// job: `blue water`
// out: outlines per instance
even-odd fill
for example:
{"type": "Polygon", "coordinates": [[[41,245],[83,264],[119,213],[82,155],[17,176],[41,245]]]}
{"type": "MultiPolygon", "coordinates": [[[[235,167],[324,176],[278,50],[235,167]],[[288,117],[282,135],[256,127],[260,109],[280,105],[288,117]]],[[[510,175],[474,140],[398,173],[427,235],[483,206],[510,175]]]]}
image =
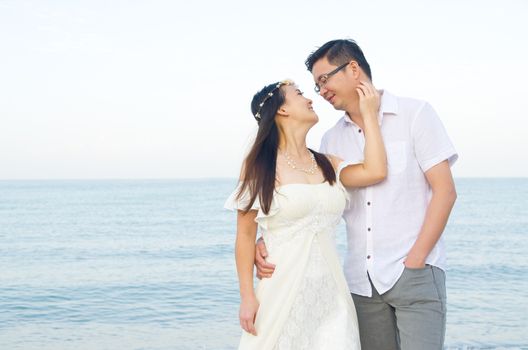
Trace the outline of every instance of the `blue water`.
{"type": "MultiPolygon", "coordinates": [[[[235,232],[235,215],[222,209],[224,200],[234,187],[235,180],[155,181],[0,181],[0,349],[76,349],[234,349],[240,334],[238,323],[238,290],[233,255],[235,232]]],[[[449,251],[448,292],[448,321],[446,339],[446,349],[528,349],[528,199],[528,179],[457,179],[459,197],[445,234],[449,251]]],[[[338,232],[339,250],[344,251],[344,224],[338,232]]]]}

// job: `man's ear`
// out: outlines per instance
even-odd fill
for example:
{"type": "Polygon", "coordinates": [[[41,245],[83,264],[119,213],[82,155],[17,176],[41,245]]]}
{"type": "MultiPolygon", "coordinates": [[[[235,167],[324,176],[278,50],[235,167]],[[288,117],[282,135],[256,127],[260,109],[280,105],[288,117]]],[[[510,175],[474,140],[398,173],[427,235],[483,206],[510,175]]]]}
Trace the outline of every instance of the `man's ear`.
{"type": "Polygon", "coordinates": [[[357,62],[356,61],[352,61],[349,63],[350,67],[349,67],[355,79],[359,79],[360,77],[360,73],[361,69],[357,62]]]}

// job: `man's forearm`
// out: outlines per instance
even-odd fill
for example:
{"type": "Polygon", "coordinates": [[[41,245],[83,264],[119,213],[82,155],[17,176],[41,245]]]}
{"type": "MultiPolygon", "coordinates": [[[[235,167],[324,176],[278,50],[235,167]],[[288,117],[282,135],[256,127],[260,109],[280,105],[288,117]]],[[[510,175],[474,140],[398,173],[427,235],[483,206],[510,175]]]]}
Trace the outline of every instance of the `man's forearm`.
{"type": "Polygon", "coordinates": [[[450,188],[434,191],[426,212],[426,216],[417,240],[409,252],[405,264],[408,266],[422,266],[430,253],[438,241],[444,230],[456,199],[456,192],[454,187],[450,188]]]}

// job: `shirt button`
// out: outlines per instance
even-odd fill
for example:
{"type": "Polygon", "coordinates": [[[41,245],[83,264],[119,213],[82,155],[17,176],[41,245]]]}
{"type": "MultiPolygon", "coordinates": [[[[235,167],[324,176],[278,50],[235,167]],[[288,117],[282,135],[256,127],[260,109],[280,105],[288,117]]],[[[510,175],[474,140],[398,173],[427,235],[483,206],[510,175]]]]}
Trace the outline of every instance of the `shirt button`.
{"type": "Polygon", "coordinates": [[[360,133],[363,131],[360,129],[357,131],[360,133]]]}
{"type": "Polygon", "coordinates": [[[370,259],[372,257],[369,255],[367,255],[367,259],[370,259]]]}
{"type": "Polygon", "coordinates": [[[370,226],[367,230],[370,232],[371,230],[370,226]]]}
{"type": "Polygon", "coordinates": [[[371,204],[371,202],[367,202],[367,205],[370,206],[371,204]]]}

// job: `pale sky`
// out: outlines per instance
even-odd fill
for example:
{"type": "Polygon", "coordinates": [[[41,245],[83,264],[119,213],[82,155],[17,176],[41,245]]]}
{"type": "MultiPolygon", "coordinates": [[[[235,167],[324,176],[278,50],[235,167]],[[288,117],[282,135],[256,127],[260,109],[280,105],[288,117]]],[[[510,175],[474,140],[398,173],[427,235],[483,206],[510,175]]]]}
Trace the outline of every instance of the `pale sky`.
{"type": "Polygon", "coordinates": [[[525,153],[528,148],[528,103],[526,83],[528,79],[528,1],[405,0],[401,1],[233,1],[42,1],[0,0],[0,179],[76,179],[236,177],[247,145],[257,127],[249,108],[252,95],[265,85],[286,78],[293,78],[310,99],[321,120],[308,134],[308,146],[318,149],[321,135],[343,115],[314,93],[311,75],[305,68],[304,61],[309,53],[329,40],[340,38],[354,38],[362,48],[372,68],[374,84],[397,95],[429,100],[440,116],[460,156],[452,171],[457,177],[528,176],[528,164],[525,153]]]}

